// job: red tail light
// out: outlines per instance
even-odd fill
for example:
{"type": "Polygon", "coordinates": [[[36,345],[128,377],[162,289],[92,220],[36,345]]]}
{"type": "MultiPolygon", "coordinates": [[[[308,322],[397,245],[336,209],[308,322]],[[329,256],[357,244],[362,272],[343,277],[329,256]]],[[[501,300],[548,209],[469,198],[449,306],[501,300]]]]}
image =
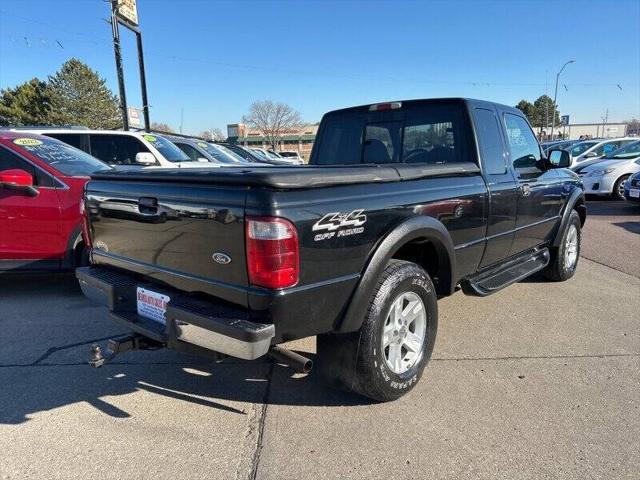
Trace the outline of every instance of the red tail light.
{"type": "Polygon", "coordinates": [[[79,206],[82,223],[82,237],[86,248],[92,248],[92,244],[90,235],[90,231],[88,213],[86,209],[84,197],[80,202],[79,206]]]}
{"type": "Polygon", "coordinates": [[[297,284],[299,277],[299,247],[297,231],[294,225],[286,219],[274,217],[246,217],[246,247],[249,282],[253,285],[274,289],[286,288],[297,284]]]}

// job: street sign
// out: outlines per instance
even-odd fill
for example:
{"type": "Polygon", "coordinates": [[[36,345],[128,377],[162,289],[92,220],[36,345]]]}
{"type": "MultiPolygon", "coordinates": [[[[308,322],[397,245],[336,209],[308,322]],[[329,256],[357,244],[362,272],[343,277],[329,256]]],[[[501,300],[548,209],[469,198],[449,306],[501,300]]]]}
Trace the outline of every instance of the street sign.
{"type": "Polygon", "coordinates": [[[117,0],[117,13],[118,17],[126,22],[136,27],[138,26],[137,0],[117,0]]]}
{"type": "Polygon", "coordinates": [[[128,117],[129,125],[133,127],[140,128],[142,127],[141,116],[141,110],[134,107],[128,107],[127,109],[128,113],[128,117]]]}
{"type": "Polygon", "coordinates": [[[562,116],[561,117],[561,125],[568,125],[570,120],[570,116],[568,115],[564,115],[562,116]]]}

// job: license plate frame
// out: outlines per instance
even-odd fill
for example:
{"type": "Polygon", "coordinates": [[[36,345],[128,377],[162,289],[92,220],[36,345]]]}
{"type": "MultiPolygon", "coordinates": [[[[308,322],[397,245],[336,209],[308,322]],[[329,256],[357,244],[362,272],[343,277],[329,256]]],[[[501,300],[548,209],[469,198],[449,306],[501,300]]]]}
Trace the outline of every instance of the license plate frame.
{"type": "Polygon", "coordinates": [[[166,309],[167,305],[170,300],[170,296],[144,287],[136,287],[136,302],[137,312],[139,316],[155,321],[163,325],[166,325],[166,309]]]}

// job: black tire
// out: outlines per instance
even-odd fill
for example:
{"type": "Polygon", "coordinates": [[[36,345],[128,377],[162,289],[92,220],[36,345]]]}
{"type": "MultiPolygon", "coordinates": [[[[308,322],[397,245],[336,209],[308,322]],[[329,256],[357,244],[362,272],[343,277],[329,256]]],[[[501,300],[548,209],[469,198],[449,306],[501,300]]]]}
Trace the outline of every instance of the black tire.
{"type": "Polygon", "coordinates": [[[624,193],[623,189],[621,192],[621,190],[622,184],[631,176],[629,175],[625,175],[621,177],[615,182],[611,196],[612,199],[617,200],[625,200],[624,193]]]}
{"type": "MultiPolygon", "coordinates": [[[[391,260],[381,275],[371,298],[362,327],[358,332],[347,334],[333,334],[319,335],[317,348],[319,373],[331,384],[360,394],[378,401],[390,401],[399,398],[413,388],[420,378],[431,356],[436,338],[438,313],[436,293],[432,281],[424,269],[414,263],[398,260],[391,260]],[[415,294],[421,300],[426,316],[426,322],[420,352],[415,354],[416,360],[405,372],[397,373],[390,369],[385,356],[389,354],[389,346],[383,350],[382,336],[392,305],[396,299],[408,295],[416,300],[415,294]]],[[[412,323],[407,325],[403,332],[411,331],[412,323]]],[[[406,352],[405,346],[398,346],[401,352],[406,352]]]]}
{"type": "Polygon", "coordinates": [[[551,259],[549,264],[543,271],[544,276],[551,281],[564,281],[570,279],[575,273],[580,256],[581,234],[581,223],[579,215],[574,209],[570,214],[568,222],[563,231],[559,247],[551,249],[551,259]],[[575,261],[568,265],[566,259],[570,252],[568,248],[567,239],[569,233],[574,226],[577,238],[577,249],[575,261]]]}

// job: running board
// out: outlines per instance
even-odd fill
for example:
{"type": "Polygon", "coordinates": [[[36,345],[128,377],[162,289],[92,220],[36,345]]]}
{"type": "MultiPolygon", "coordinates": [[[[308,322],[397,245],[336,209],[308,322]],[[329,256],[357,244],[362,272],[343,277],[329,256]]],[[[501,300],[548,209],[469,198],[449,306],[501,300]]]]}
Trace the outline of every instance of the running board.
{"type": "Polygon", "coordinates": [[[486,296],[496,292],[533,274],[541,270],[547,266],[550,260],[550,254],[549,249],[545,248],[529,254],[524,257],[520,257],[498,267],[481,273],[462,282],[461,285],[463,292],[468,295],[481,296],[486,296]]]}

